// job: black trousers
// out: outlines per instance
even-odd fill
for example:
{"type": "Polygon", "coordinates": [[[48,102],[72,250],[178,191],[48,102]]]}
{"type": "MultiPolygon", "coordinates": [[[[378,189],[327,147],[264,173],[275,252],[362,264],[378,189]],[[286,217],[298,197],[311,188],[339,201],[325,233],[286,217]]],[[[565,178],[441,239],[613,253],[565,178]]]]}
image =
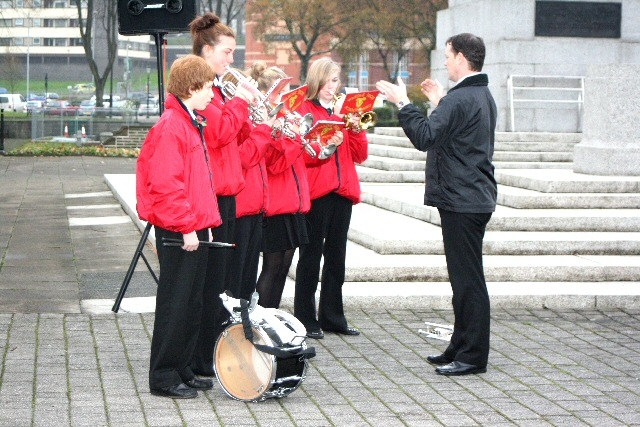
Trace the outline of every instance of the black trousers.
{"type": "MultiPolygon", "coordinates": [[[[154,327],[151,348],[149,376],[149,385],[152,390],[179,384],[195,377],[190,366],[195,349],[200,327],[203,291],[209,248],[200,247],[195,251],[186,251],[178,247],[166,247],[158,243],[157,250],[160,266],[159,285],[157,290],[154,327]]],[[[163,238],[182,239],[182,234],[155,227],[156,242],[161,242],[163,238]]],[[[197,231],[199,240],[207,240],[208,230],[197,231]]]]}
{"type": "Polygon", "coordinates": [[[235,230],[235,239],[236,247],[231,256],[230,265],[230,271],[227,288],[234,297],[249,300],[256,287],[260,254],[262,242],[262,234],[263,214],[257,214],[240,217],[236,219],[235,230]]]}
{"type": "MultiPolygon", "coordinates": [[[[206,271],[206,276],[203,294],[203,304],[198,341],[191,366],[193,372],[199,375],[211,376],[214,374],[213,367],[213,354],[217,338],[224,329],[223,322],[228,319],[229,314],[224,307],[219,296],[226,288],[229,271],[229,266],[233,248],[210,248],[206,271]]],[[[218,204],[223,223],[218,227],[211,229],[214,241],[229,243],[234,243],[236,205],[235,196],[218,196],[218,204]]]]}
{"type": "Polygon", "coordinates": [[[301,246],[296,272],[294,304],[294,314],[308,330],[322,329],[340,331],[348,327],[343,308],[342,289],[345,276],[345,264],[347,240],[347,235],[351,218],[353,202],[335,193],[330,193],[312,201],[311,209],[307,214],[309,243],[301,246]],[[320,270],[321,257],[324,257],[317,320],[316,313],[315,295],[317,290],[320,270]]]}
{"type": "Polygon", "coordinates": [[[444,354],[450,359],[479,366],[486,366],[488,361],[490,338],[490,301],[484,275],[482,253],[483,240],[487,224],[491,217],[491,213],[457,213],[439,209],[447,267],[453,295],[452,302],[454,313],[454,331],[449,345],[444,354]]]}

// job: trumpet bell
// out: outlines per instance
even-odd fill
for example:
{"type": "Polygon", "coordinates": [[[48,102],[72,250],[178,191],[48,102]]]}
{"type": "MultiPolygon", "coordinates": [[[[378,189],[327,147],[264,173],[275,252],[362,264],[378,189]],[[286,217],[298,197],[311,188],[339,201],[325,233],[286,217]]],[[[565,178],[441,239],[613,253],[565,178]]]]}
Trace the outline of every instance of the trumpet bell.
{"type": "Polygon", "coordinates": [[[360,127],[363,131],[364,130],[368,129],[376,125],[377,119],[377,114],[373,111],[363,113],[360,119],[360,127]]]}

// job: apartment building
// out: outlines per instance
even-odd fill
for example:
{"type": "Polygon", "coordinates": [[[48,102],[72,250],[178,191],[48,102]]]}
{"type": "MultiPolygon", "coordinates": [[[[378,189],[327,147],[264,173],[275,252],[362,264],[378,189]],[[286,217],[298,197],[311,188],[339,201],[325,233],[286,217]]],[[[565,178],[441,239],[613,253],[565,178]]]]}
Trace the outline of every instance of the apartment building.
{"type": "MultiPolygon", "coordinates": [[[[92,82],[92,77],[81,40],[77,6],[70,0],[0,0],[0,66],[3,70],[1,79],[7,79],[10,74],[42,80],[46,74],[49,79],[83,82],[92,82]]],[[[135,78],[146,79],[146,68],[155,67],[155,59],[153,39],[149,35],[133,36],[124,36],[119,34],[117,60],[114,66],[113,76],[114,86],[128,84],[135,78]]],[[[107,46],[106,37],[100,21],[101,17],[95,12],[93,18],[94,35],[92,42],[94,57],[100,70],[105,70],[107,46]]],[[[82,7],[82,17],[86,20],[87,9],[82,7]]]]}

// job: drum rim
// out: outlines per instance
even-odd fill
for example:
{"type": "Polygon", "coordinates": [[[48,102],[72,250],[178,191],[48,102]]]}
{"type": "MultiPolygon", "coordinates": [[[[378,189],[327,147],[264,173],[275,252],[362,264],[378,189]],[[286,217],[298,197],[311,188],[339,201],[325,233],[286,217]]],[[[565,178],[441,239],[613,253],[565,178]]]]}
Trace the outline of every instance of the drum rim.
{"type": "MultiPolygon", "coordinates": [[[[248,398],[237,397],[228,390],[228,384],[226,387],[218,369],[217,363],[214,363],[214,371],[219,384],[225,393],[230,397],[238,401],[251,402],[264,401],[267,397],[267,395],[275,381],[277,373],[277,366],[275,356],[265,353],[271,362],[271,375],[268,384],[265,384],[262,393],[256,395],[256,397],[248,398]]],[[[259,325],[252,324],[252,329],[254,333],[260,335],[266,345],[273,346],[273,342],[264,329],[259,325]]],[[[214,361],[217,361],[217,356],[219,344],[224,337],[224,333],[233,328],[238,327],[243,328],[242,323],[233,323],[225,328],[216,341],[214,349],[214,361]]]]}

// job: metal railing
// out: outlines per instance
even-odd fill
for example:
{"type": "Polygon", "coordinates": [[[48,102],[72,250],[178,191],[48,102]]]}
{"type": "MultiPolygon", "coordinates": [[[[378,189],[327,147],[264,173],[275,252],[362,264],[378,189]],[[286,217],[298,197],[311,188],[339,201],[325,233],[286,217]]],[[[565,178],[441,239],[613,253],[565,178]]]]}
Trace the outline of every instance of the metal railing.
{"type": "Polygon", "coordinates": [[[578,114],[582,114],[582,108],[584,100],[584,76],[562,76],[540,75],[509,75],[507,83],[509,112],[510,118],[510,130],[515,133],[515,107],[516,103],[548,103],[571,104],[577,104],[578,114]],[[522,97],[517,95],[523,95],[528,92],[530,97],[522,97]],[[515,84],[525,79],[525,82],[519,85],[515,84]],[[536,97],[537,94],[544,94],[544,97],[536,97]],[[566,86],[571,84],[575,86],[566,86]],[[530,85],[522,85],[528,83],[530,85]],[[563,98],[561,94],[565,95],[563,98]]]}

